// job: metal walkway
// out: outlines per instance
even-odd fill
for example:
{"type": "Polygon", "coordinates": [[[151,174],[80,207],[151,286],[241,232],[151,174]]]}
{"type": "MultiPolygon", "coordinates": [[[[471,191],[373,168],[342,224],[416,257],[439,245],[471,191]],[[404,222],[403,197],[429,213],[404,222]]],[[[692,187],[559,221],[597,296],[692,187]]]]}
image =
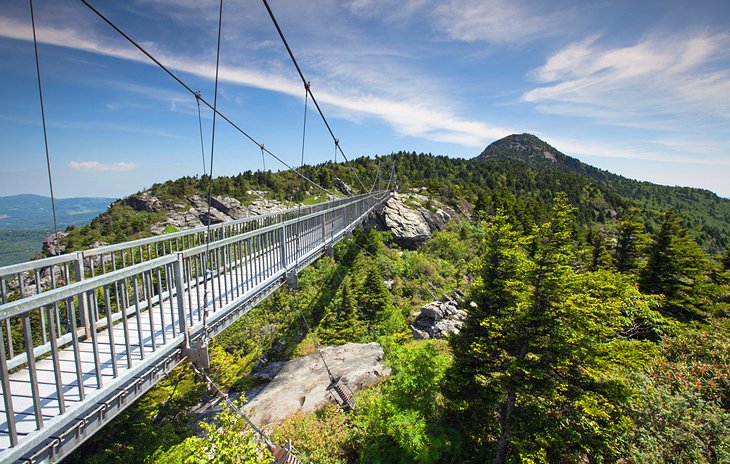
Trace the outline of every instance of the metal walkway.
{"type": "Polygon", "coordinates": [[[3,399],[0,411],[0,463],[59,461],[172,370],[205,336],[212,338],[333,246],[390,196],[387,192],[378,192],[283,212],[210,226],[210,247],[206,247],[207,228],[201,228],[0,268],[0,387],[3,399]]]}

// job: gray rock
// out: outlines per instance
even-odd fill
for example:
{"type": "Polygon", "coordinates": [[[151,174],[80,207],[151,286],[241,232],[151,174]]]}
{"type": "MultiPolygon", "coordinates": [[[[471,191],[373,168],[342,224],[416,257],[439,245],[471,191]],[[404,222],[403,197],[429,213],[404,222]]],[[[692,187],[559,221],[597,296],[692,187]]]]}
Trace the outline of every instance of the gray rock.
{"type": "Polygon", "coordinates": [[[68,234],[64,232],[59,232],[56,234],[52,233],[45,238],[42,243],[44,253],[48,256],[56,256],[62,254],[66,252],[66,247],[63,243],[63,241],[68,234]]]}
{"type": "Polygon", "coordinates": [[[447,223],[456,213],[439,203],[420,194],[396,194],[388,200],[384,206],[376,215],[381,228],[392,231],[394,241],[403,247],[413,249],[417,248],[430,237],[436,231],[445,229],[447,223]],[[428,204],[440,207],[434,212],[423,205],[428,204]]]}
{"type": "Polygon", "coordinates": [[[139,193],[141,194],[128,197],[121,200],[122,204],[130,206],[136,211],[157,212],[163,210],[164,206],[158,198],[146,192],[139,193]]]}
{"type": "Polygon", "coordinates": [[[354,192],[351,187],[350,187],[343,181],[339,178],[335,177],[333,182],[336,189],[346,196],[350,196],[350,195],[354,194],[354,192]]]}
{"type": "Polygon", "coordinates": [[[440,301],[434,301],[423,306],[416,316],[414,321],[411,326],[413,337],[417,340],[439,338],[443,338],[450,335],[459,333],[467,316],[465,311],[458,308],[455,302],[451,301],[442,302],[440,301]]]}
{"type": "MultiPolygon", "coordinates": [[[[244,407],[253,422],[262,427],[283,422],[287,417],[296,412],[311,413],[332,401],[330,394],[326,389],[330,382],[323,363],[317,353],[288,361],[276,374],[272,381],[244,407]]],[[[341,376],[349,388],[355,392],[389,374],[389,369],[383,365],[383,350],[377,343],[351,344],[322,348],[322,354],[335,376],[341,376]]]]}

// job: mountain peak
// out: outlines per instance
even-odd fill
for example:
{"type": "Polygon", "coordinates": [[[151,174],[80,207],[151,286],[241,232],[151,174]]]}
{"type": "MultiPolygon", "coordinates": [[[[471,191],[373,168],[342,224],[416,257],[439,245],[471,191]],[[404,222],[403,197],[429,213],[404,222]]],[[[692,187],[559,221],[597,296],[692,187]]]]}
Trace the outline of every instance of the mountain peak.
{"type": "Polygon", "coordinates": [[[494,142],[487,147],[477,158],[483,159],[499,157],[545,159],[552,162],[556,162],[565,156],[547,143],[532,134],[525,133],[510,135],[494,142]]]}

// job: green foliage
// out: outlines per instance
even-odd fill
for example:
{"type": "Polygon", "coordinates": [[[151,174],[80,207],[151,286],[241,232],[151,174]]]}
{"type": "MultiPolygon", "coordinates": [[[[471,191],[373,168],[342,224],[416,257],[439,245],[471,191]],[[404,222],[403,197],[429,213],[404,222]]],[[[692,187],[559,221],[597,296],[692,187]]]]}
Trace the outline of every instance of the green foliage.
{"type": "Polygon", "coordinates": [[[637,426],[623,437],[625,445],[624,458],[626,462],[680,462],[709,463],[730,462],[730,437],[727,432],[730,428],[730,328],[727,321],[716,320],[707,325],[695,325],[665,339],[661,346],[663,355],[644,370],[636,373],[636,399],[631,405],[629,413],[637,426]]]}
{"type": "Polygon", "coordinates": [[[534,229],[534,235],[526,236],[519,233],[504,214],[498,213],[487,227],[486,252],[479,277],[472,291],[476,306],[468,309],[469,316],[461,333],[452,339],[453,351],[461,354],[455,359],[446,389],[452,409],[461,422],[469,425],[463,429],[485,460],[493,455],[496,462],[527,460],[557,462],[577,461],[584,455],[596,460],[616,458],[618,451],[617,434],[630,427],[630,421],[622,414],[621,405],[629,401],[629,384],[621,374],[622,368],[640,366],[653,354],[652,343],[628,340],[625,335],[636,319],[658,321],[661,317],[652,313],[657,301],[643,297],[627,278],[607,271],[579,273],[573,267],[576,258],[571,233],[571,212],[565,197],[557,196],[549,221],[534,229]]]}
{"type": "Polygon", "coordinates": [[[660,230],[654,235],[652,244],[650,245],[647,265],[641,276],[641,287],[644,292],[664,295],[664,310],[679,318],[700,318],[707,315],[720,290],[709,276],[712,264],[696,243],[686,235],[686,229],[681,226],[679,218],[673,211],[667,211],[664,215],[660,230]]]}
{"type": "Polygon", "coordinates": [[[200,427],[203,433],[202,437],[195,436],[189,437],[179,444],[166,451],[156,453],[150,460],[150,464],[268,464],[272,462],[273,457],[266,447],[253,436],[252,431],[243,418],[227,407],[217,414],[214,423],[200,422],[200,427]]]}
{"type": "Polygon", "coordinates": [[[615,249],[615,264],[618,271],[624,273],[634,273],[638,270],[640,257],[642,252],[644,242],[643,233],[644,227],[642,223],[637,221],[637,210],[632,210],[630,213],[622,218],[618,226],[615,249]]]}
{"type": "Polygon", "coordinates": [[[369,390],[358,397],[358,405],[354,419],[355,439],[360,456],[359,462],[366,463],[429,463],[438,462],[444,453],[454,449],[454,431],[444,426],[441,416],[443,410],[439,387],[449,365],[449,356],[432,341],[412,344],[389,346],[386,359],[392,370],[391,376],[386,383],[369,390]]]}
{"type": "Polygon", "coordinates": [[[275,428],[271,438],[280,443],[290,440],[298,450],[302,451],[305,456],[313,462],[319,464],[344,464],[355,461],[355,450],[352,443],[352,426],[347,415],[337,405],[328,405],[312,414],[308,415],[297,413],[291,416],[279,426],[275,428]]]}

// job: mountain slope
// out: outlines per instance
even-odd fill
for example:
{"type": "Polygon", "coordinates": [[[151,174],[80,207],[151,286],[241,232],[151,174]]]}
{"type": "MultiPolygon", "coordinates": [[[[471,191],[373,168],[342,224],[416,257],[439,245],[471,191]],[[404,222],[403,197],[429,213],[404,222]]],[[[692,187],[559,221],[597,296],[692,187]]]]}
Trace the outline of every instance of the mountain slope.
{"type": "MultiPolygon", "coordinates": [[[[340,178],[351,186],[372,185],[380,163],[382,173],[389,173],[394,163],[398,186],[402,190],[426,188],[427,194],[466,213],[474,205],[489,210],[506,201],[515,203],[512,207],[528,223],[545,219],[554,195],[564,191],[577,210],[576,219],[583,228],[613,228],[621,216],[635,208],[639,209],[647,231],[653,232],[663,209],[674,208],[682,214],[693,238],[708,251],[715,253],[725,248],[730,241],[730,201],[705,190],[691,188],[662,186],[630,179],[596,168],[563,154],[545,142],[529,134],[509,136],[492,144],[474,159],[462,159],[403,151],[384,156],[361,157],[344,164],[331,162],[301,168],[302,174],[328,189],[334,190],[334,178],[340,178]]],[[[214,178],[213,195],[230,196],[245,205],[251,201],[253,191],[265,191],[268,198],[289,202],[324,200],[324,193],[308,185],[302,194],[302,181],[292,171],[270,172],[246,172],[237,175],[214,178]]],[[[159,213],[152,213],[147,210],[136,211],[126,201],[118,201],[89,225],[72,231],[67,243],[72,249],[81,248],[95,241],[113,242],[150,235],[149,226],[160,220],[159,213]]],[[[207,177],[184,177],[152,186],[147,193],[171,204],[183,204],[193,195],[206,197],[207,177]]],[[[386,188],[386,175],[379,187],[386,188]]]]}
{"type": "MultiPolygon", "coordinates": [[[[42,229],[51,230],[53,226],[53,220],[50,197],[30,194],[22,194],[13,196],[0,197],[0,228],[7,229],[42,229]]],[[[71,225],[82,225],[87,223],[104,211],[114,198],[94,198],[80,197],[78,198],[61,198],[55,200],[59,228],[64,228],[71,225]]]]}
{"type": "Polygon", "coordinates": [[[547,174],[558,172],[575,175],[587,179],[607,193],[612,193],[624,198],[633,206],[651,212],[660,211],[673,208],[682,214],[697,239],[706,244],[708,249],[720,249],[726,245],[730,236],[730,201],[722,198],[707,190],[687,187],[672,187],[634,180],[597,168],[563,154],[545,142],[530,134],[519,134],[506,137],[491,144],[475,159],[483,161],[510,161],[526,164],[547,174]]]}

